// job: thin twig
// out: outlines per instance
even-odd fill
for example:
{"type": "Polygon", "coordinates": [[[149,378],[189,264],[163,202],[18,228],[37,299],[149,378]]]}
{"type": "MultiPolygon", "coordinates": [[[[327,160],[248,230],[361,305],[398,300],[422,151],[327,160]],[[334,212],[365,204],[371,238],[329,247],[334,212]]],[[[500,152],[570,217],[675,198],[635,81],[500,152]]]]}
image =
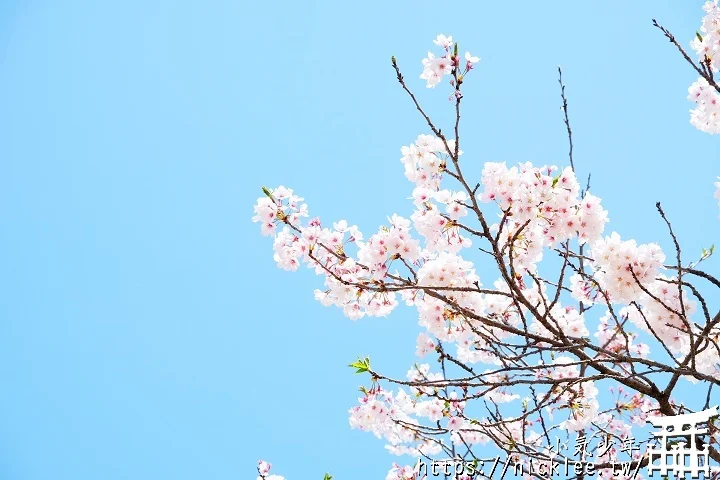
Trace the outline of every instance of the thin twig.
{"type": "Polygon", "coordinates": [[[564,114],[564,122],[566,126],[568,135],[569,143],[569,156],[570,166],[574,172],[575,170],[573,159],[573,144],[572,131],[569,120],[568,111],[568,106],[567,99],[565,95],[565,86],[562,79],[562,71],[560,66],[558,66],[558,71],[559,77],[558,81],[560,85],[561,89],[561,97],[563,102],[562,107],[564,114]]]}

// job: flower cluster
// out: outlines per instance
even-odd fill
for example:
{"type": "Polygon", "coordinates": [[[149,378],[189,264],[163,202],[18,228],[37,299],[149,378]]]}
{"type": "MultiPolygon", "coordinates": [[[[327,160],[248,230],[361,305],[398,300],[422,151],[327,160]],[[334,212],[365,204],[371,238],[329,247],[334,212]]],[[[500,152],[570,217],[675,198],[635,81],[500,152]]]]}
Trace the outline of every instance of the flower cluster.
{"type": "Polygon", "coordinates": [[[482,173],[482,184],[484,188],[480,195],[481,201],[497,203],[502,213],[501,223],[494,226],[512,255],[516,270],[534,271],[536,263],[542,259],[542,248],[576,237],[581,244],[594,241],[602,234],[607,218],[607,213],[600,204],[600,199],[588,193],[580,198],[580,187],[572,169],[568,167],[556,175],[557,166],[534,167],[530,162],[509,168],[505,163],[487,162],[482,173]]]}
{"type": "MultiPolygon", "coordinates": [[[[708,66],[713,72],[717,72],[720,67],[720,8],[717,0],[706,2],[703,8],[706,14],[702,21],[700,31],[691,43],[691,47],[695,50],[701,63],[708,66]]],[[[696,103],[697,107],[691,111],[691,124],[702,131],[712,134],[720,134],[720,94],[709,84],[705,78],[700,77],[689,89],[688,99],[696,103]]]]}
{"type": "MultiPolygon", "coordinates": [[[[453,47],[452,36],[446,36],[440,33],[434,41],[435,44],[443,49],[443,54],[436,57],[432,52],[428,52],[428,57],[422,60],[423,67],[423,71],[419,78],[426,80],[428,88],[433,88],[440,83],[445,75],[450,75],[455,69],[459,70],[460,64],[460,59],[457,53],[453,53],[453,47]]],[[[466,74],[481,60],[466,51],[465,56],[466,63],[463,71],[460,75],[466,74]]]]}
{"type": "Polygon", "coordinates": [[[384,278],[388,270],[388,263],[393,260],[401,259],[414,264],[419,258],[421,253],[419,242],[411,237],[410,226],[410,221],[397,215],[393,215],[389,220],[390,228],[383,228],[376,234],[370,237],[366,243],[358,242],[359,249],[357,255],[358,260],[368,268],[374,280],[380,280],[384,278]]]}
{"type": "MultiPolygon", "coordinates": [[[[657,244],[638,245],[634,240],[622,241],[619,235],[614,232],[611,236],[599,240],[592,245],[594,279],[603,290],[607,301],[629,305],[621,309],[621,317],[627,318],[641,330],[661,341],[671,350],[679,354],[686,354],[690,351],[694,328],[687,319],[695,312],[696,304],[690,299],[685,291],[678,288],[676,278],[669,278],[659,273],[664,267],[665,255],[657,244]]],[[[617,326],[610,326],[607,316],[601,319],[599,338],[611,341],[612,350],[618,351],[623,349],[641,357],[646,355],[649,347],[643,344],[634,345],[632,341],[634,336],[619,338],[611,333],[617,326]]]]}
{"type": "Polygon", "coordinates": [[[438,191],[449,152],[454,152],[455,144],[454,140],[447,140],[447,143],[441,139],[432,135],[419,135],[415,143],[401,148],[401,152],[402,156],[401,161],[405,167],[405,174],[407,178],[417,186],[425,188],[431,191],[438,191]]]}
{"type": "Polygon", "coordinates": [[[472,245],[472,241],[462,234],[462,230],[456,221],[467,214],[465,204],[467,197],[464,192],[458,192],[452,193],[446,190],[435,192],[424,192],[418,187],[413,193],[413,198],[427,198],[410,217],[417,232],[425,238],[427,253],[447,251],[455,253],[472,245]],[[433,201],[444,204],[446,212],[442,211],[433,201]]]}
{"type": "Polygon", "coordinates": [[[432,338],[422,331],[418,336],[417,339],[416,356],[422,357],[431,352],[435,350],[436,345],[432,338]]]}
{"type": "MultiPolygon", "coordinates": [[[[687,319],[695,312],[696,307],[695,302],[690,299],[684,291],[680,292],[673,282],[677,280],[660,276],[647,288],[648,292],[640,303],[643,307],[631,306],[624,311],[632,322],[642,330],[660,339],[670,350],[682,354],[687,354],[690,350],[690,343],[693,339],[693,332],[697,334],[696,330],[687,319]]],[[[715,350],[716,362],[720,358],[715,350]]]]}
{"type": "Polygon", "coordinates": [[[413,415],[440,419],[447,408],[432,402],[419,402],[412,398],[401,389],[395,394],[377,386],[365,393],[365,396],[358,399],[359,404],[349,410],[349,421],[351,428],[371,432],[378,438],[384,438],[388,443],[387,448],[390,453],[397,455],[411,455],[417,457],[423,455],[432,455],[440,452],[442,447],[432,442],[417,442],[414,426],[418,426],[419,422],[413,415]]]}
{"type": "MultiPolygon", "coordinates": [[[[699,341],[698,353],[695,358],[696,368],[698,372],[715,377],[716,378],[720,377],[720,353],[717,346],[720,345],[720,331],[717,327],[710,330],[707,336],[707,341],[699,341]]],[[[687,378],[694,383],[698,380],[687,378]]],[[[694,333],[698,334],[701,333],[697,331],[694,333]]]]}
{"type": "Polygon", "coordinates": [[[622,241],[620,236],[614,231],[610,236],[595,242],[592,246],[595,274],[594,278],[607,293],[611,301],[629,303],[638,299],[643,292],[642,288],[653,282],[664,262],[665,256],[657,244],[638,245],[634,240],[622,241]]]}
{"type": "Polygon", "coordinates": [[[256,215],[251,219],[255,222],[261,222],[261,233],[266,236],[273,235],[276,233],[276,226],[278,221],[282,221],[290,224],[296,223],[300,218],[308,216],[307,209],[307,205],[302,203],[304,199],[294,194],[292,189],[289,189],[283,186],[279,186],[273,192],[263,189],[267,196],[259,198],[254,208],[256,215]]]}
{"type": "Polygon", "coordinates": [[[712,1],[708,1],[704,4],[703,9],[706,13],[702,20],[702,24],[700,28],[700,33],[692,40],[691,45],[701,61],[708,59],[714,72],[720,70],[720,8],[717,0],[712,1]]]}
{"type": "Polygon", "coordinates": [[[688,100],[692,101],[697,105],[695,109],[691,110],[691,124],[698,129],[707,133],[714,134],[720,133],[720,94],[703,78],[701,77],[691,85],[688,90],[688,100]]]}
{"type": "Polygon", "coordinates": [[[378,388],[359,399],[359,405],[354,407],[349,411],[350,415],[349,421],[352,428],[373,432],[378,438],[384,438],[394,445],[413,441],[412,431],[399,425],[396,421],[401,421],[414,424],[415,420],[408,415],[412,413],[412,403],[406,394],[401,390],[395,397],[391,391],[386,391],[378,388]]]}
{"type": "Polygon", "coordinates": [[[552,332],[557,331],[561,335],[569,337],[579,338],[588,336],[589,332],[585,325],[584,316],[574,307],[570,306],[564,307],[559,302],[552,308],[546,316],[544,308],[539,307],[538,312],[545,318],[542,322],[536,318],[531,327],[532,331],[543,337],[552,338],[559,336],[552,332]]]}
{"type": "Polygon", "coordinates": [[[286,480],[282,476],[269,473],[271,469],[272,465],[268,462],[261,460],[259,460],[257,468],[259,476],[258,475],[257,480],[286,480]]]}

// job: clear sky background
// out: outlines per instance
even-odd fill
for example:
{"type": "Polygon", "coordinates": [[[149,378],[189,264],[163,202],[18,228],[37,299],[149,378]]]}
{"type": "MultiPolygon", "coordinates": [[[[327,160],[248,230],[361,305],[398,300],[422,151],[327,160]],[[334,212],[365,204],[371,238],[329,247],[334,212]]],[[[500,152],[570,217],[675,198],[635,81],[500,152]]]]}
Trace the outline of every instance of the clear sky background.
{"type": "Polygon", "coordinates": [[[720,227],[712,182],[719,173],[718,139],[694,130],[689,123],[687,88],[696,76],[650,22],[654,16],[687,44],[700,24],[702,1],[518,2],[347,2],[19,1],[0,1],[0,477],[7,480],[254,479],[256,460],[266,459],[291,480],[319,479],[328,470],[341,480],[383,479],[393,459],[372,435],[350,430],[346,411],[355,403],[361,381],[345,366],[359,354],[369,354],[385,372],[401,376],[413,364],[417,323],[412,310],[401,309],[389,318],[353,322],[313,301],[312,290],[322,284],[309,270],[290,274],[274,267],[270,242],[249,219],[261,186],[289,185],[306,198],[312,212],[328,222],[345,218],[370,234],[394,212],[409,216],[411,184],[404,178],[399,149],[427,130],[394,79],[389,56],[396,55],[411,87],[439,120],[449,119],[448,89],[427,90],[420,79],[421,61],[438,33],[450,34],[482,61],[467,83],[462,133],[465,162],[478,172],[485,161],[567,164],[567,139],[561,119],[556,67],[564,66],[579,172],[593,174],[593,189],[610,213],[609,231],[668,246],[666,233],[653,205],[662,201],[689,256],[718,241],[720,227]]]}

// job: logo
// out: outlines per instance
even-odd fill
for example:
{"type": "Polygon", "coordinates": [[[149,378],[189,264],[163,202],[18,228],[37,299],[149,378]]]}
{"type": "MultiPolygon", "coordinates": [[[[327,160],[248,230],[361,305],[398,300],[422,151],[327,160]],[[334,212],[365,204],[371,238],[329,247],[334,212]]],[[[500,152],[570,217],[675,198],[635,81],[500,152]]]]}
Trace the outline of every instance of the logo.
{"type": "Polygon", "coordinates": [[[713,408],[693,413],[673,416],[659,417],[650,417],[646,421],[661,430],[652,433],[660,444],[648,447],[648,472],[651,477],[655,472],[664,477],[673,474],[677,477],[684,477],[688,472],[692,478],[699,478],[700,471],[704,473],[705,478],[710,477],[709,444],[700,437],[709,433],[709,427],[698,427],[699,424],[709,425],[710,419],[718,416],[718,405],[713,408]]]}
{"type": "Polygon", "coordinates": [[[639,443],[647,445],[644,456],[634,437],[613,438],[596,432],[588,436],[582,433],[577,436],[574,450],[556,437],[556,445],[548,445],[545,451],[546,458],[522,461],[518,455],[508,453],[504,458],[500,455],[489,459],[475,459],[470,461],[466,458],[435,460],[428,463],[419,458],[414,468],[415,478],[428,479],[441,476],[452,478],[494,478],[506,480],[528,476],[547,479],[557,476],[565,478],[582,476],[592,478],[603,470],[611,472],[611,478],[636,479],[643,468],[647,468],[648,476],[658,478],[688,478],[699,479],[702,472],[704,479],[711,479],[710,448],[711,419],[719,416],[719,406],[697,412],[673,416],[647,417],[647,423],[657,428],[645,441],[639,443]],[[609,461],[607,456],[611,450],[615,452],[609,461]],[[621,460],[620,454],[624,454],[625,460],[621,460]]]}

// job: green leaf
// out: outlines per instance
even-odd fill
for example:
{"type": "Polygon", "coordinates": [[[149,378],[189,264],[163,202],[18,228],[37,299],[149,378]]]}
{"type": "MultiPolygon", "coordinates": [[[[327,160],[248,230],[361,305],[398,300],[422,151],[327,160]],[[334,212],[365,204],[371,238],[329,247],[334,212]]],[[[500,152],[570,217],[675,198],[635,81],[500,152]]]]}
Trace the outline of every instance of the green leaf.
{"type": "Polygon", "coordinates": [[[714,245],[715,244],[711,245],[709,249],[707,249],[703,247],[701,251],[701,256],[699,260],[700,261],[706,260],[708,258],[713,255],[714,251],[714,245]]]}
{"type": "Polygon", "coordinates": [[[700,33],[696,31],[696,35],[700,42],[704,41],[703,40],[703,38],[700,33]]]}
{"type": "Polygon", "coordinates": [[[560,178],[560,175],[557,175],[559,176],[553,178],[552,185],[553,189],[556,186],[560,178]]]}
{"type": "Polygon", "coordinates": [[[273,199],[272,194],[270,190],[264,186],[261,186],[262,190],[265,195],[270,198],[273,199]]]}
{"type": "Polygon", "coordinates": [[[330,474],[326,473],[323,480],[332,480],[333,477],[330,474]]]}
{"type": "Polygon", "coordinates": [[[358,359],[358,360],[353,363],[349,364],[348,366],[356,369],[356,373],[363,373],[368,371],[370,367],[370,361],[368,356],[364,360],[359,358],[358,359]]]}

